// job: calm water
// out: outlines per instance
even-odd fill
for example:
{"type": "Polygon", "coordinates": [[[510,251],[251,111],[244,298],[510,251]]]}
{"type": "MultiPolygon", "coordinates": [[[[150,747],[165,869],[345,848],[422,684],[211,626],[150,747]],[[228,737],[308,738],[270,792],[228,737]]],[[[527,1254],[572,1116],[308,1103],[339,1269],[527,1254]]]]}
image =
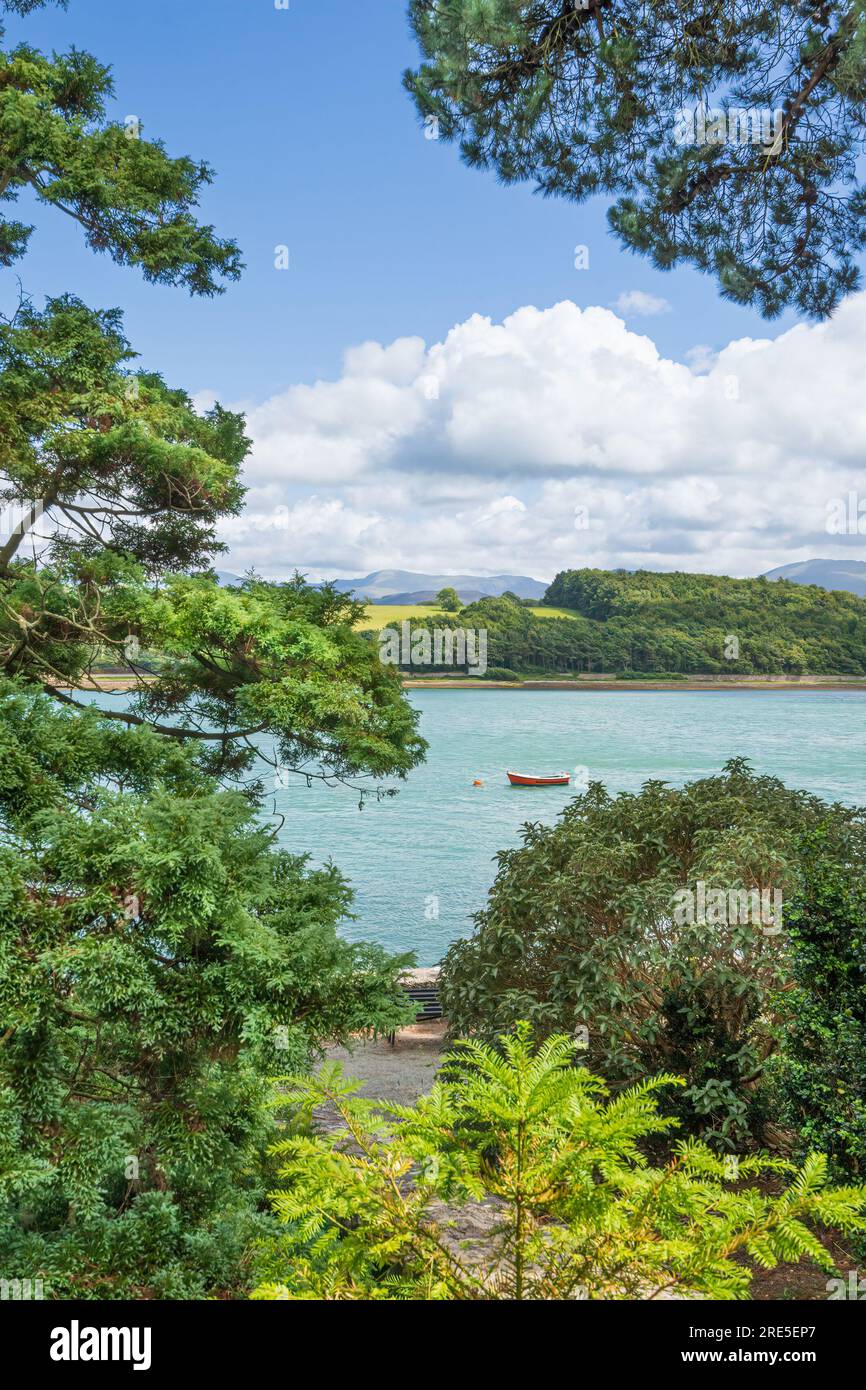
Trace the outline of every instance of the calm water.
{"type": "Polygon", "coordinates": [[[355,886],[357,921],[346,924],[346,935],[416,952],[421,966],[435,963],[452,940],[471,931],[471,915],[482,906],[494,876],[496,851],[516,845],[525,820],[552,822],[572,794],[567,788],[521,789],[508,785],[504,771],[552,772],[582,768],[613,791],[635,790],[651,776],[678,784],[719,770],[728,757],[747,756],[757,769],[833,800],[866,804],[866,693],[635,693],[412,690],[409,697],[421,712],[421,732],[430,745],[426,764],[414,771],[395,798],[357,810],[357,795],[301,783],[276,792],[277,809],[286,817],[281,840],[295,851],[308,850],[317,862],[332,857],[355,886]]]}
{"type": "Polygon", "coordinates": [[[412,690],[408,695],[421,713],[421,732],[430,744],[427,763],[412,773],[395,798],[358,808],[358,794],[292,778],[290,787],[274,791],[277,809],[285,818],[280,841],[294,852],[309,852],[314,863],[333,858],[354,886],[356,920],[345,924],[345,935],[357,940],[377,940],[396,950],[415,950],[420,965],[434,964],[452,940],[471,931],[471,915],[482,906],[494,876],[496,851],[518,844],[521,824],[527,820],[552,822],[573,792],[566,788],[518,789],[508,785],[504,771],[555,772],[580,768],[613,791],[638,789],[647,778],[663,778],[675,785],[718,771],[729,757],[746,756],[757,769],[835,801],[866,804],[866,693],[720,693],[557,692],[412,690]]]}

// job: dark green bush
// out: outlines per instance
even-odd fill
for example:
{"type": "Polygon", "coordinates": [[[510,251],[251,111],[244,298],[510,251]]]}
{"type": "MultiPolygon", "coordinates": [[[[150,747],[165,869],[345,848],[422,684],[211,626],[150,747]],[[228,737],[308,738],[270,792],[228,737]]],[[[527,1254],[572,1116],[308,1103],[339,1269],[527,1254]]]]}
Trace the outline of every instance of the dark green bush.
{"type": "Polygon", "coordinates": [[[818,826],[803,839],[804,871],[799,891],[786,911],[795,987],[783,1000],[788,1016],[779,1053],[773,1065],[781,1118],[797,1132],[800,1153],[820,1146],[840,1174],[866,1175],[866,877],[858,849],[828,827],[818,826]]]}
{"type": "Polygon", "coordinates": [[[688,1081],[674,1104],[686,1128],[721,1146],[734,1149],[760,1134],[765,1113],[764,1072],[788,1008],[783,988],[790,980],[789,946],[774,919],[734,920],[728,895],[751,890],[781,893],[784,902],[797,891],[808,855],[802,841],[803,830],[827,821],[862,867],[866,835],[863,814],[787,788],[774,778],[756,776],[743,761],[733,761],[718,775],[676,789],[651,781],[638,793],[611,797],[599,783],[569,803],[555,826],[525,826],[522,848],[500,854],[498,875],[472,937],[452,945],[444,960],[442,994],[453,1033],[492,1041],[526,1017],[539,1037],[563,1031],[585,1039],[587,1064],[616,1086],[671,1070],[688,1081]],[[699,921],[698,896],[701,882],[724,897],[725,917],[710,911],[699,921]],[[680,920],[683,893],[693,896],[695,921],[680,920]]]}
{"type": "Polygon", "coordinates": [[[502,667],[493,667],[488,669],[485,675],[485,679],[490,681],[507,682],[518,682],[521,678],[515,671],[502,667]]]}

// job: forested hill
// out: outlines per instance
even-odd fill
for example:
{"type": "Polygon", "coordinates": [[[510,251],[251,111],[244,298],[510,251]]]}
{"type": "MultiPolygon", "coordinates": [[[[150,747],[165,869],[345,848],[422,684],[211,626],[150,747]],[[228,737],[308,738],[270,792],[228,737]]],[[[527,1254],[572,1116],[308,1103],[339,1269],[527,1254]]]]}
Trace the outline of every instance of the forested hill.
{"type": "Polygon", "coordinates": [[[589,643],[596,649],[591,661],[600,660],[605,670],[712,672],[718,671],[863,674],[866,670],[866,599],[851,594],[788,582],[675,572],[571,570],[560,573],[547,590],[543,604],[571,610],[579,627],[568,645],[589,643]]]}
{"type": "Polygon", "coordinates": [[[455,613],[413,619],[413,626],[472,628],[487,631],[489,676],[598,673],[753,674],[866,675],[866,598],[789,582],[678,573],[573,570],[558,574],[539,606],[511,594],[478,600],[455,613]]]}

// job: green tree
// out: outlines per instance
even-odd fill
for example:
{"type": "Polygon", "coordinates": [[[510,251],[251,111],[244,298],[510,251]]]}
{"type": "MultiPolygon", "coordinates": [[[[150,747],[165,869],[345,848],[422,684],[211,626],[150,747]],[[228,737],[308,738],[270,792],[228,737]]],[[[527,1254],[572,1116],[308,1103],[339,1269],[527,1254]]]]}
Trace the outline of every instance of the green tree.
{"type": "Polygon", "coordinates": [[[763,1077],[787,1009],[777,994],[792,978],[783,904],[798,891],[804,862],[800,837],[826,819],[844,842],[850,865],[866,865],[866,816],[757,775],[742,760],[732,760],[720,774],[675,789],[654,780],[636,794],[609,795],[599,783],[571,801],[554,826],[527,825],[521,847],[498,855],[499,873],[471,938],[453,944],[443,962],[442,998],[453,1033],[490,1040],[527,1017],[540,1038],[562,1031],[585,1039],[587,1063],[617,1086],[672,1070],[688,1083],[671,1101],[686,1126],[718,1147],[736,1149],[760,1133],[767,1114],[763,1077]]]}
{"type": "Polygon", "coordinates": [[[544,595],[547,609],[565,608],[569,616],[548,616],[543,605],[538,616],[513,594],[482,599],[463,608],[457,618],[418,619],[430,628],[450,624],[486,629],[489,665],[525,673],[578,674],[591,671],[643,675],[662,672],[676,674],[829,673],[852,676],[866,672],[866,599],[851,593],[792,583],[675,572],[568,570],[559,573],[544,595]]]}
{"type": "Polygon", "coordinates": [[[249,740],[268,738],[279,766],[309,774],[342,777],[406,773],[423,749],[396,676],[353,629],[362,607],[344,596],[304,584],[270,585],[252,580],[231,591],[221,590],[208,570],[189,577],[223,548],[214,537],[218,520],[241,511],[244,491],[239,470],[249,448],[242,418],[216,406],[201,417],[183,391],[169,390],[158,376],[128,373],[130,355],[117,312],[95,313],[68,295],[37,312],[25,303],[0,333],[0,500],[16,521],[0,554],[0,671],[39,684],[67,703],[75,698],[58,687],[86,688],[97,664],[110,656],[138,677],[131,707],[105,716],[134,726],[143,720],[167,737],[192,740],[211,770],[238,775],[263,751],[249,740]],[[137,661],[144,647],[163,654],[158,680],[137,661]]]}
{"type": "Polygon", "coordinates": [[[532,179],[541,192],[581,202],[596,193],[612,198],[608,223],[623,245],[665,270],[686,262],[715,277],[724,296],[773,317],[790,305],[822,318],[861,282],[855,257],[866,241],[866,199],[856,166],[864,145],[864,96],[866,92],[866,14],[861,0],[807,6],[782,0],[747,1],[709,8],[698,0],[643,2],[627,0],[409,0],[410,19],[426,61],[404,79],[424,120],[436,120],[442,137],[457,141],[468,164],[493,169],[505,183],[532,179]]]}
{"type": "Polygon", "coordinates": [[[446,612],[458,613],[463,606],[456,589],[450,586],[446,586],[439,591],[436,597],[436,601],[439,607],[446,612]]]}
{"type": "MultiPolygon", "coordinates": [[[[202,189],[213,180],[213,172],[205,162],[168,156],[161,142],[144,139],[142,126],[108,121],[105,107],[114,92],[110,70],[89,54],[78,49],[48,57],[24,44],[0,53],[0,200],[14,202],[22,189],[32,189],[40,202],[68,215],[82,227],[88,245],[120,264],[137,265],[149,281],[186,286],[192,293],[210,295],[221,292],[221,279],[237,279],[243,266],[236,243],[219,239],[211,226],[199,224],[193,213],[202,189]]],[[[9,266],[21,258],[29,244],[33,227],[0,217],[0,265],[9,266]]],[[[43,0],[0,0],[0,11],[25,14],[41,6],[43,0]]]]}
{"type": "MultiPolygon", "coordinates": [[[[222,776],[240,776],[263,751],[250,738],[267,739],[278,765],[313,777],[400,776],[420,758],[422,747],[396,677],[352,630],[360,609],[328,590],[318,593],[301,583],[220,591],[210,576],[218,521],[241,511],[244,491],[239,473],[249,448],[242,417],[217,407],[199,416],[184,392],[171,389],[155,374],[134,374],[118,311],[94,311],[67,294],[36,310],[26,298],[0,329],[0,506],[13,523],[0,551],[0,673],[40,685],[60,700],[74,699],[59,687],[82,687],[99,660],[121,661],[140,677],[130,708],[105,715],[134,727],[141,723],[198,747],[201,763],[222,776]],[[157,682],[136,663],[142,646],[165,656],[157,682]]],[[[0,177],[6,202],[26,185],[82,223],[91,243],[120,262],[140,264],[146,276],[208,294],[239,271],[238,251],[194,218],[195,201],[211,170],[184,157],[170,160],[161,144],[137,138],[105,117],[110,71],[81,51],[49,59],[27,47],[0,52],[0,177]]],[[[31,229],[7,229],[3,236],[18,257],[31,229]]],[[[0,8],[25,13],[37,6],[0,0],[0,8]]]]}
{"type": "Polygon", "coordinates": [[[267,1245],[260,1261],[265,1276],[254,1296],[261,1299],[419,1299],[442,1300],[652,1298],[670,1290],[717,1299],[747,1298],[754,1264],[766,1268],[807,1255],[830,1273],[834,1262],[810,1226],[825,1223],[854,1234],[866,1231],[866,1187],[828,1188],[826,1159],[812,1154],[800,1171],[785,1162],[757,1156],[741,1160],[735,1184],[723,1161],[697,1140],[675,1142],[667,1163],[651,1167],[643,1152],[648,1140],[670,1133],[673,1122],[657,1113],[656,1093],[678,1080],[664,1075],[611,1099],[603,1081],[575,1065],[575,1042],[566,1036],[551,1037],[534,1053],[526,1024],[493,1049],[475,1042],[461,1042],[445,1069],[445,1081],[410,1109],[357,1099],[357,1086],[332,1066],[316,1080],[300,1080],[285,1098],[307,1108],[326,1103],[338,1112],[343,1128],[324,1137],[290,1137],[276,1147],[284,1163],[274,1205],[288,1229],[284,1239],[267,1245]],[[469,1251],[449,1233],[449,1222],[482,1200],[495,1222],[487,1240],[469,1251]],[[753,1182],[768,1172],[785,1183],[779,1196],[770,1196],[753,1182]]]}
{"type": "Polygon", "coordinates": [[[335,867],[309,871],[303,858],[280,852],[243,795],[216,790],[183,747],[148,730],[108,727],[96,709],[80,715],[8,685],[0,695],[0,1266],[6,1275],[42,1279],[51,1297],[190,1297],[243,1287],[242,1247],[267,1221],[257,1214],[268,1182],[264,1150],[275,1134],[268,1076],[288,1067],[305,1068],[325,1042],[398,1026],[407,1012],[397,978],[407,963],[374,946],[349,944],[337,934],[352,897],[335,867]]]}
{"type": "MultiPolygon", "coordinates": [[[[118,310],[95,311],[68,293],[37,309],[25,296],[0,329],[0,509],[13,521],[0,548],[0,1266],[7,1277],[38,1277],[56,1297],[190,1297],[243,1286],[241,1255],[252,1230],[263,1223],[264,1149],[275,1133],[265,1077],[289,1063],[304,1067],[326,1040],[397,1025],[407,1008],[396,981],[406,962],[339,938],[351,895],[335,868],[310,872],[303,858],[276,851],[274,830],[259,820],[264,759],[309,782],[404,776],[423,748],[397,679],[353,628],[362,608],[333,590],[249,580],[228,592],[212,573],[218,523],[243,507],[241,468],[249,447],[242,417],[217,407],[203,414],[155,373],[134,373],[118,310]],[[106,660],[126,666],[134,687],[122,708],[90,709],[92,673],[106,660]]],[[[24,186],[83,225],[89,244],[155,280],[211,295],[240,269],[237,249],[194,220],[195,199],[211,172],[105,120],[109,71],[81,51],[50,59],[21,47],[0,53],[0,196],[8,204],[24,186]]],[[[24,252],[31,228],[0,224],[0,259],[9,264],[24,252]]],[[[36,2],[0,0],[0,8],[25,14],[36,2]]]]}
{"type": "Polygon", "coordinates": [[[800,1151],[817,1146],[827,1153],[837,1173],[866,1173],[866,878],[848,843],[832,825],[818,825],[803,838],[804,871],[799,891],[785,913],[791,942],[794,989],[784,999],[787,1019],[774,1069],[778,1090],[778,1117],[797,1132],[800,1151]]]}

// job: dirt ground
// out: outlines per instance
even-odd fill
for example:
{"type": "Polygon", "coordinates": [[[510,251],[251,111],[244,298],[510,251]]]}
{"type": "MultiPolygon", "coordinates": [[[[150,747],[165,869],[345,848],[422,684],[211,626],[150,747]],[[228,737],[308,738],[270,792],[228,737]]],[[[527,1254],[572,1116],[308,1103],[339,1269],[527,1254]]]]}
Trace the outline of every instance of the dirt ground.
{"type": "Polygon", "coordinates": [[[365,1097],[409,1105],[430,1089],[441,1061],[445,1026],[441,1020],[412,1025],[397,1032],[393,1046],[386,1040],[358,1041],[350,1051],[343,1047],[328,1048],[328,1060],[341,1062],[346,1073],[364,1082],[362,1093],[365,1097]]]}
{"type": "MultiPolygon", "coordinates": [[[[361,1092],[365,1097],[409,1105],[431,1088],[442,1059],[445,1025],[441,1020],[412,1025],[398,1032],[392,1045],[385,1039],[358,1043],[351,1052],[341,1046],[328,1049],[328,1060],[341,1062],[346,1073],[364,1082],[361,1092]]],[[[493,1201],[467,1202],[456,1208],[434,1200],[428,1208],[445,1242],[467,1267],[484,1265],[489,1259],[492,1234],[501,1217],[493,1201]]],[[[336,1116],[323,1110],[315,1112],[318,1122],[326,1131],[339,1123],[336,1116]]]]}

